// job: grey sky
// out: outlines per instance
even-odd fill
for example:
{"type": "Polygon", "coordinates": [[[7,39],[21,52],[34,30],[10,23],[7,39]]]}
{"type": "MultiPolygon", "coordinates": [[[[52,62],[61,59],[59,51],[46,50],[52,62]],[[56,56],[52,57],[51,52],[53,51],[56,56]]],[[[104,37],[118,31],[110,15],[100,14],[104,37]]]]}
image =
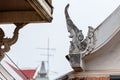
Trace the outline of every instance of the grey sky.
{"type": "MultiPolygon", "coordinates": [[[[68,3],[70,4],[69,11],[70,16],[78,28],[83,30],[84,35],[86,35],[88,28],[88,26],[92,26],[95,28],[102,22],[117,8],[120,3],[120,0],[53,0],[54,11],[53,15],[53,19],[52,23],[45,23],[39,24],[41,23],[34,24],[30,24],[26,25],[23,29],[21,29],[19,34],[19,38],[16,44],[11,47],[11,50],[8,54],[20,68],[28,67],[29,68],[33,68],[38,66],[42,60],[47,60],[47,57],[43,56],[40,55],[40,53],[44,54],[48,54],[46,50],[40,50],[36,48],[47,48],[47,42],[49,37],[50,43],[50,48],[56,48],[56,51],[50,51],[50,54],[52,54],[55,56],[51,56],[50,59],[50,74],[51,80],[72,70],[70,66],[68,61],[65,59],[65,55],[67,55],[69,50],[69,42],[70,40],[68,36],[69,36],[69,33],[67,31],[65,19],[64,14],[64,8],[67,4],[68,3]],[[54,71],[59,73],[57,74],[55,74],[51,72],[54,71]]],[[[12,36],[12,32],[15,27],[14,25],[2,25],[0,26],[4,26],[4,30],[6,31],[6,35],[10,37],[12,36]],[[7,27],[7,26],[11,26],[12,27],[7,27]]]]}

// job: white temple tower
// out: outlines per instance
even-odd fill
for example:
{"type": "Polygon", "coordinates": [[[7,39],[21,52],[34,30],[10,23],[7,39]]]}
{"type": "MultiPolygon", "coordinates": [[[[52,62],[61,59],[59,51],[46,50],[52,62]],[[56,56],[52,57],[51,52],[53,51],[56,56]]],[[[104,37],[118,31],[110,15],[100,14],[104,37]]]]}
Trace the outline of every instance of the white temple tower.
{"type": "Polygon", "coordinates": [[[45,63],[46,62],[42,61],[41,68],[39,72],[38,71],[38,75],[35,80],[49,80],[49,78],[47,74],[47,72],[45,68],[45,63]]]}

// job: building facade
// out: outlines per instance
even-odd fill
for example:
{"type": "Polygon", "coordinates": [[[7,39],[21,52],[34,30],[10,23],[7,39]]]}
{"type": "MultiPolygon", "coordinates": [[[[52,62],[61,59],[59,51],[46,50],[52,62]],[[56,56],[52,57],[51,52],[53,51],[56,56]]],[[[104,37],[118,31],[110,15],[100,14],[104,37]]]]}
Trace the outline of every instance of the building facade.
{"type": "Polygon", "coordinates": [[[95,29],[90,26],[88,28],[88,34],[85,38],[83,34],[82,35],[82,30],[79,30],[72,21],[67,11],[69,7],[69,3],[65,8],[65,12],[67,27],[69,33],[70,31],[70,38],[72,38],[72,41],[70,41],[70,48],[69,53],[66,57],[70,64],[73,69],[73,71],[69,73],[64,75],[57,79],[58,80],[120,80],[120,43],[120,6],[106,19],[96,28],[95,29]]]}

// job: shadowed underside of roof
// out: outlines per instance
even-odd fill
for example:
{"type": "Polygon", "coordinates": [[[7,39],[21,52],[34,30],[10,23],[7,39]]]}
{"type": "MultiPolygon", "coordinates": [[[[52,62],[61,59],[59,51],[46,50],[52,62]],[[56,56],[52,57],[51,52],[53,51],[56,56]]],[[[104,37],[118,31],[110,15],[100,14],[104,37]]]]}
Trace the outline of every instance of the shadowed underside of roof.
{"type": "Polygon", "coordinates": [[[52,21],[52,13],[53,9],[52,4],[45,0],[39,0],[41,1],[37,0],[3,0],[1,1],[0,2],[0,22],[1,24],[12,23],[39,23],[37,22],[41,23],[50,22],[52,21]]]}

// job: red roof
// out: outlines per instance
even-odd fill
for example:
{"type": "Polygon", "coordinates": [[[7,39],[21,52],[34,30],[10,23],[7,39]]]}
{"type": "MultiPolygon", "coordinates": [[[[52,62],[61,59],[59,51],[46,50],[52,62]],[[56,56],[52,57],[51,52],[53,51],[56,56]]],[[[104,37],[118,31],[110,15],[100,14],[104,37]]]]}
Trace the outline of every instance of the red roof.
{"type": "Polygon", "coordinates": [[[32,78],[33,78],[34,75],[36,71],[36,69],[28,69],[20,70],[15,67],[9,63],[7,62],[6,62],[15,72],[25,80],[32,78]]]}
{"type": "Polygon", "coordinates": [[[25,70],[21,70],[26,76],[28,78],[33,78],[34,75],[36,71],[35,69],[29,69],[25,70]]]}
{"type": "Polygon", "coordinates": [[[6,61],[7,64],[16,72],[19,76],[25,80],[27,80],[26,74],[25,76],[21,71],[22,70],[19,70],[15,67],[6,61]]]}

